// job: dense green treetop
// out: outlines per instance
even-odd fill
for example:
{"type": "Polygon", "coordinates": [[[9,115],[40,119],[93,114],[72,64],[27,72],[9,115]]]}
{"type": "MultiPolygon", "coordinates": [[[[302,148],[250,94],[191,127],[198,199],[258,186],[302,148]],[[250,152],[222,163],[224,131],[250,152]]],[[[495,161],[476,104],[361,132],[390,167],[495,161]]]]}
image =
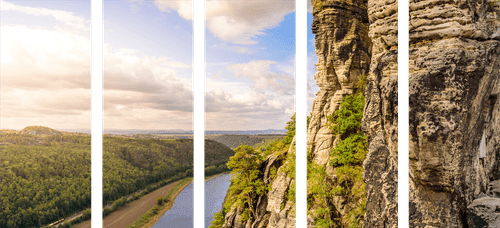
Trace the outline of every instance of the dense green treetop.
{"type": "MultiPolygon", "coordinates": [[[[12,228],[17,227],[41,227],[89,207],[91,199],[90,189],[91,149],[91,138],[89,134],[61,132],[45,127],[34,126],[25,128],[21,131],[9,130],[2,130],[0,137],[0,196],[1,200],[0,227],[12,228]]],[[[116,200],[160,181],[178,179],[188,176],[192,176],[193,158],[193,139],[138,139],[119,137],[103,137],[103,194],[104,202],[116,200]]],[[[208,175],[228,170],[225,164],[229,161],[229,157],[234,155],[234,151],[220,143],[206,139],[206,171],[208,175]]]]}

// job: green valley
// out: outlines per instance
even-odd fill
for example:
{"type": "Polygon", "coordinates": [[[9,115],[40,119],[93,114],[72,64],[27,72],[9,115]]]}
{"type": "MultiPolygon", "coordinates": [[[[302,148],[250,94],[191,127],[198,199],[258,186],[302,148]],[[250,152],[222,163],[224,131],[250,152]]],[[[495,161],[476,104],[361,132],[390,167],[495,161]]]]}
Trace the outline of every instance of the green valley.
{"type": "MultiPolygon", "coordinates": [[[[2,130],[0,137],[0,194],[1,200],[0,227],[12,228],[17,227],[43,227],[69,216],[74,215],[78,218],[71,222],[64,221],[62,228],[90,218],[91,192],[91,138],[88,134],[57,131],[48,127],[32,126],[19,131],[13,130],[2,130]]],[[[125,136],[104,136],[103,144],[103,211],[105,215],[150,191],[173,181],[192,176],[193,170],[193,139],[187,139],[133,138],[125,136]]],[[[205,140],[206,161],[205,166],[206,176],[228,171],[226,164],[235,152],[223,144],[210,140],[205,140]]]]}

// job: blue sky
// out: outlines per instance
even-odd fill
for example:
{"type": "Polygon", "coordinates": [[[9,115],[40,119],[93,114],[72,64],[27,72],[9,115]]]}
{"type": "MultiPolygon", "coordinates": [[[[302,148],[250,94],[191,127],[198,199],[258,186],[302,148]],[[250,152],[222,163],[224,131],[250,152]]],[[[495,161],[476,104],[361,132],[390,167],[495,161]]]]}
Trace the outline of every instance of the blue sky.
{"type": "MultiPolygon", "coordinates": [[[[260,1],[207,1],[206,8],[206,111],[206,130],[221,130],[282,129],[295,111],[295,3],[291,0],[278,2],[260,1]]],[[[180,1],[104,0],[104,128],[112,129],[192,129],[192,1],[180,1]]],[[[43,125],[55,128],[89,128],[90,121],[90,1],[2,1],[2,128],[18,129],[31,125],[43,125]],[[28,80],[24,77],[36,75],[36,80],[28,80]],[[29,62],[31,67],[23,67],[29,62]]]]}
{"type": "Polygon", "coordinates": [[[308,60],[307,64],[307,68],[308,86],[307,110],[308,116],[312,109],[312,104],[316,94],[320,90],[316,83],[316,80],[314,79],[314,75],[316,71],[315,63],[317,63],[317,57],[315,52],[314,41],[315,36],[312,32],[311,27],[313,19],[312,13],[308,12],[307,19],[307,27],[308,25],[307,32],[308,30],[307,39],[307,51],[308,55],[307,60],[308,60]]]}

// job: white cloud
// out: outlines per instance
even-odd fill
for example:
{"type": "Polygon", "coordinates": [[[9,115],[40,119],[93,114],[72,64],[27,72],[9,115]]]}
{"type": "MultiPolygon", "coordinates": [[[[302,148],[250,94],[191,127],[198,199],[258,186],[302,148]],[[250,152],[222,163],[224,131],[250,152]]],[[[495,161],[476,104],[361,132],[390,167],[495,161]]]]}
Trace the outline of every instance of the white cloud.
{"type": "MultiPolygon", "coordinates": [[[[1,36],[1,70],[2,76],[1,105],[2,127],[19,129],[31,125],[43,125],[55,128],[90,128],[90,40],[74,30],[55,30],[33,29],[19,25],[17,26],[3,26],[1,36]]],[[[112,53],[105,47],[104,64],[104,100],[106,120],[106,126],[120,126],[120,128],[132,128],[142,123],[141,128],[159,128],[171,126],[188,129],[192,128],[190,119],[184,118],[192,114],[192,101],[191,80],[179,77],[177,69],[189,69],[191,65],[175,61],[166,57],[140,57],[138,50],[122,49],[112,53]]]]}
{"type": "Polygon", "coordinates": [[[184,63],[172,61],[166,61],[165,64],[166,65],[170,67],[177,68],[183,68],[187,69],[192,68],[192,65],[191,65],[184,63]]]}
{"type": "MultiPolygon", "coordinates": [[[[254,44],[257,42],[252,39],[265,34],[265,30],[275,28],[283,21],[285,16],[295,10],[295,1],[291,0],[275,1],[206,1],[206,17],[207,29],[217,37],[225,41],[240,44],[254,44]]],[[[160,10],[169,12],[173,10],[177,11],[181,17],[187,20],[192,20],[192,1],[170,1],[154,0],[160,10]]]]}
{"type": "Polygon", "coordinates": [[[21,6],[17,5],[4,1],[0,1],[1,6],[0,9],[3,11],[14,11],[25,14],[37,16],[42,16],[51,17],[57,21],[67,26],[68,28],[73,29],[86,31],[90,30],[88,25],[90,22],[81,17],[76,16],[71,12],[64,11],[60,10],[54,10],[43,8],[38,8],[21,6]]]}
{"type": "MultiPolygon", "coordinates": [[[[88,21],[63,11],[18,6],[10,3],[2,2],[2,10],[12,10],[31,15],[52,17],[61,24],[72,29],[35,29],[20,25],[14,26],[3,26],[1,35],[2,85],[2,127],[19,128],[29,125],[44,125],[56,128],[84,128],[90,126],[90,39],[79,31],[88,29],[88,21]]],[[[137,50],[122,49],[112,52],[105,49],[104,82],[105,128],[190,128],[192,119],[192,81],[178,75],[181,69],[190,69],[191,65],[179,62],[167,57],[142,57],[137,50]]],[[[250,80],[250,86],[245,83],[224,81],[223,86],[212,88],[207,93],[207,118],[227,116],[227,123],[240,120],[254,126],[256,120],[272,128],[282,128],[293,112],[294,102],[293,96],[295,83],[292,74],[275,61],[256,60],[248,63],[229,66],[225,71],[230,73],[239,80],[250,80]]],[[[215,20],[221,16],[226,17],[228,21],[235,20],[236,24],[227,24],[229,30],[237,24],[243,29],[235,33],[220,33],[221,39],[244,44],[252,43],[255,36],[263,34],[266,29],[279,25],[285,15],[293,10],[293,2],[270,3],[266,2],[254,3],[222,2],[207,14],[208,20],[215,20]]],[[[192,1],[175,2],[174,9],[183,17],[189,19],[192,15],[192,1]]],[[[233,50],[241,52],[248,52],[247,47],[235,46],[233,50]]],[[[207,80],[211,82],[218,78],[222,78],[222,72],[207,80]]],[[[217,31],[219,25],[215,24],[212,30],[217,31]]]]}
{"type": "Polygon", "coordinates": [[[254,52],[252,51],[246,47],[238,46],[231,46],[233,47],[228,47],[225,49],[239,53],[246,54],[251,54],[254,52]]]}
{"type": "Polygon", "coordinates": [[[212,75],[211,78],[214,80],[218,81],[222,81],[223,77],[222,79],[222,71],[220,71],[217,73],[212,75]]]}
{"type": "Polygon", "coordinates": [[[254,60],[248,63],[231,65],[226,68],[233,73],[233,75],[239,78],[245,78],[251,80],[256,90],[261,91],[272,91],[276,92],[281,95],[289,95],[294,94],[295,82],[292,75],[284,73],[278,73],[270,71],[271,65],[278,63],[274,61],[260,60],[254,60]]]}
{"type": "MultiPolygon", "coordinates": [[[[233,77],[224,76],[224,82],[216,80],[213,76],[207,79],[206,105],[207,129],[259,129],[276,128],[281,129],[293,114],[294,110],[294,94],[295,82],[294,78],[283,71],[282,67],[275,67],[288,64],[264,60],[255,60],[242,64],[234,64],[227,67],[227,73],[233,77]]],[[[220,70],[216,75],[223,74],[220,70]]]]}
{"type": "Polygon", "coordinates": [[[294,79],[295,77],[295,58],[296,58],[295,54],[290,56],[289,55],[288,60],[279,63],[275,65],[274,64],[274,68],[286,74],[291,75],[294,79]]]}
{"type": "Polygon", "coordinates": [[[90,88],[90,40],[86,37],[82,36],[70,31],[33,29],[18,25],[19,26],[3,26],[1,36],[2,80],[7,80],[11,83],[15,84],[18,88],[42,88],[46,86],[53,88],[69,87],[78,88],[90,88]]]}

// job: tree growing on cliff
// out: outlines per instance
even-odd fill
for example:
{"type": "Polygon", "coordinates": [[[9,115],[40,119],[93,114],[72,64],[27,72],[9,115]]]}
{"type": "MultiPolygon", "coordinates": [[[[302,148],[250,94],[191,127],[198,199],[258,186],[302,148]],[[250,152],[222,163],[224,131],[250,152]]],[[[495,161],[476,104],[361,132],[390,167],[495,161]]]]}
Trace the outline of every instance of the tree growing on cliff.
{"type": "Polygon", "coordinates": [[[317,164],[312,161],[312,157],[308,157],[308,202],[311,215],[315,220],[316,227],[335,227],[339,226],[362,227],[364,217],[366,200],[366,185],[362,179],[362,164],[367,153],[367,138],[361,129],[365,101],[364,92],[366,88],[366,76],[362,76],[357,83],[355,94],[344,97],[339,109],[333,115],[329,116],[327,125],[336,136],[337,144],[331,149],[329,165],[333,168],[335,176],[333,177],[327,174],[327,167],[317,164]],[[337,196],[342,197],[345,201],[350,203],[345,204],[344,209],[348,212],[343,215],[333,206],[333,199],[337,196]],[[312,205],[320,205],[315,208],[311,208],[312,205]]]}
{"type": "MultiPolygon", "coordinates": [[[[235,154],[227,164],[227,167],[232,169],[233,176],[226,200],[221,211],[214,215],[214,219],[211,224],[210,228],[220,228],[224,223],[224,215],[236,207],[241,213],[241,218],[239,222],[243,222],[247,221],[251,218],[255,219],[256,215],[254,213],[260,197],[268,193],[271,189],[271,183],[265,186],[263,180],[264,174],[262,168],[266,158],[272,155],[283,161],[282,166],[278,168],[272,166],[267,176],[271,182],[277,177],[279,173],[285,173],[294,180],[295,178],[295,151],[288,152],[291,144],[295,135],[295,113],[285,127],[288,131],[286,136],[281,140],[269,142],[267,145],[262,145],[257,149],[247,145],[242,145],[235,149],[235,154]]],[[[287,201],[295,202],[295,181],[292,181],[286,194],[287,201]]],[[[294,208],[289,212],[294,214],[294,208]]],[[[252,220],[255,222],[260,220],[252,220]]]]}
{"type": "Polygon", "coordinates": [[[252,147],[247,145],[242,145],[235,149],[236,154],[233,156],[227,164],[228,168],[234,170],[230,173],[235,177],[231,180],[230,194],[234,196],[233,200],[234,204],[241,208],[245,208],[242,214],[242,220],[246,221],[253,212],[256,198],[266,192],[266,187],[263,182],[263,180],[259,177],[261,174],[259,167],[263,159],[261,152],[256,150],[252,147]]]}
{"type": "Polygon", "coordinates": [[[364,219],[366,199],[366,185],[363,181],[362,176],[362,164],[368,151],[368,147],[367,138],[364,134],[361,128],[363,115],[363,110],[365,103],[365,97],[363,93],[366,87],[366,76],[362,76],[357,84],[357,93],[345,97],[341,104],[341,108],[328,118],[330,124],[330,128],[340,139],[338,143],[332,150],[330,164],[335,169],[337,189],[336,194],[341,196],[351,203],[351,208],[348,208],[349,213],[344,216],[343,220],[347,222],[350,227],[361,227],[364,219]]]}

